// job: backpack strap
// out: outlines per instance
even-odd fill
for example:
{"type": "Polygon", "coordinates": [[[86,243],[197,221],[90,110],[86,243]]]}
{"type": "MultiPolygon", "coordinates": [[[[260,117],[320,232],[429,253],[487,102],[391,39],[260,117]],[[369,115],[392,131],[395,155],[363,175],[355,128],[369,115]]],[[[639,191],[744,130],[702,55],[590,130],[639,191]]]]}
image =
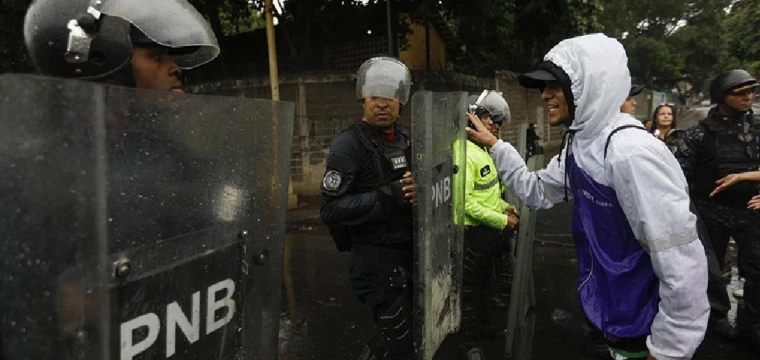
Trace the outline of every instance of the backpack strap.
{"type": "Polygon", "coordinates": [[[608,149],[612,136],[619,131],[622,130],[629,128],[637,128],[642,130],[647,131],[647,129],[639,125],[627,124],[628,125],[623,125],[612,130],[610,134],[609,134],[605,144],[604,151],[604,159],[606,159],[608,149]]]}

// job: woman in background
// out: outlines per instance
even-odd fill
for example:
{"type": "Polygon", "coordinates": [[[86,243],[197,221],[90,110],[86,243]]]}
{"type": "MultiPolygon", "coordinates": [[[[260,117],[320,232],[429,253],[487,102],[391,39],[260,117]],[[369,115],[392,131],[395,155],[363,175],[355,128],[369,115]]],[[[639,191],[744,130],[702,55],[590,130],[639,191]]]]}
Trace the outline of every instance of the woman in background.
{"type": "Polygon", "coordinates": [[[656,137],[664,142],[669,148],[671,152],[675,152],[677,144],[678,135],[680,131],[676,129],[676,115],[675,108],[669,104],[662,104],[657,107],[653,113],[651,131],[656,137]]]}

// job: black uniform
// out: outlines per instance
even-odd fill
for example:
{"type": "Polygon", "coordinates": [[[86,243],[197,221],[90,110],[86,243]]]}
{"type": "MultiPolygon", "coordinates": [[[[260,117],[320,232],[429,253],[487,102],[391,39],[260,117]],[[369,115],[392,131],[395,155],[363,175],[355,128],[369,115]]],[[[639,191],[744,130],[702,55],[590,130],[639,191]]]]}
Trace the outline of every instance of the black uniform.
{"type": "MultiPolygon", "coordinates": [[[[321,189],[322,195],[321,218],[330,227],[334,237],[338,234],[344,234],[347,243],[340,244],[339,248],[350,248],[349,273],[351,288],[358,298],[372,310],[374,319],[379,328],[386,359],[411,359],[413,354],[412,310],[413,214],[412,204],[404,200],[400,180],[405,172],[411,171],[411,136],[407,129],[395,124],[393,140],[388,140],[384,132],[362,121],[358,121],[335,138],[326,162],[326,170],[321,189]]],[[[382,359],[383,354],[373,354],[382,359]]]]}
{"type": "MultiPolygon", "coordinates": [[[[751,114],[747,114],[724,117],[714,107],[706,119],[685,132],[679,139],[676,154],[689,184],[693,201],[705,224],[714,252],[721,265],[725,255],[729,237],[734,238],[741,253],[740,266],[746,279],[744,290],[746,307],[740,309],[738,320],[739,330],[746,334],[760,332],[760,257],[760,211],[747,209],[747,203],[760,189],[757,182],[741,182],[726,189],[712,198],[708,196],[716,188],[716,181],[730,174],[758,170],[760,166],[760,120],[751,114]]],[[[713,317],[723,317],[730,307],[725,291],[725,287],[713,286],[714,291],[720,293],[711,295],[713,317]]]]}

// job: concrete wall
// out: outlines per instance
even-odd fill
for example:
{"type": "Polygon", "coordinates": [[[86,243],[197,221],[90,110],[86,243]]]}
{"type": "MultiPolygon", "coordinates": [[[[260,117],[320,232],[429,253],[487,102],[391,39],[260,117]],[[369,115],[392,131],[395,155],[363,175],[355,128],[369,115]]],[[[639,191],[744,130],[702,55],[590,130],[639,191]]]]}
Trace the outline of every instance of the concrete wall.
{"type": "MultiPolygon", "coordinates": [[[[354,73],[313,73],[315,74],[282,75],[279,80],[281,100],[296,103],[296,109],[291,160],[291,186],[299,197],[317,196],[324,172],[325,160],[333,138],[361,116],[361,106],[355,95],[354,73]]],[[[560,142],[561,128],[549,128],[545,121],[546,113],[538,91],[527,91],[518,85],[515,74],[508,72],[498,72],[495,78],[482,78],[448,72],[415,72],[413,74],[413,92],[422,89],[437,91],[465,91],[478,95],[484,88],[497,89],[503,92],[511,107],[512,118],[501,130],[501,137],[514,142],[517,138],[517,128],[521,122],[538,123],[539,135],[549,149],[560,142]]],[[[190,87],[187,91],[195,93],[254,98],[270,98],[270,93],[267,76],[228,81],[205,83],[190,87]]],[[[400,124],[411,125],[411,108],[408,103],[402,112],[400,124]]]]}

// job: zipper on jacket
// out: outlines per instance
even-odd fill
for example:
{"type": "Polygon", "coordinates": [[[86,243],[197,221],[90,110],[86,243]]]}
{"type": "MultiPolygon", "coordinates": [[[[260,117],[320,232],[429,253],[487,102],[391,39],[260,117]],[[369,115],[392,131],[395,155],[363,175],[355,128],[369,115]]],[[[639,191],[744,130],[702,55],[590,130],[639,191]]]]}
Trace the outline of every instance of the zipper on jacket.
{"type": "Polygon", "coordinates": [[[590,280],[593,275],[594,265],[594,259],[592,255],[590,243],[588,245],[589,254],[589,258],[591,262],[591,268],[589,274],[585,280],[578,286],[577,290],[580,291],[582,288],[590,280]]]}

